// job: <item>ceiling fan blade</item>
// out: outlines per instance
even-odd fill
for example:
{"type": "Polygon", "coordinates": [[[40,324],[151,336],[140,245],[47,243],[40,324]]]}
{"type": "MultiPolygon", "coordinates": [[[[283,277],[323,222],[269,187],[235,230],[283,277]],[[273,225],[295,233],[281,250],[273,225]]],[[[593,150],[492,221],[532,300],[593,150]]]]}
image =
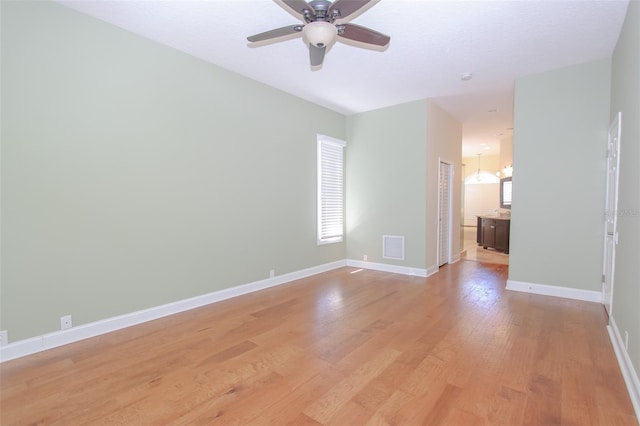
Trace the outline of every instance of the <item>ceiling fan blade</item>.
{"type": "Polygon", "coordinates": [[[386,35],[365,27],[353,24],[342,24],[343,31],[339,31],[338,36],[351,40],[364,43],[383,47],[388,45],[390,41],[390,37],[386,35]]]}
{"type": "Polygon", "coordinates": [[[377,2],[377,0],[335,0],[329,9],[330,15],[335,10],[340,11],[336,19],[344,19],[355,13],[359,11],[366,6],[370,6],[377,2]]]}
{"type": "Polygon", "coordinates": [[[250,42],[257,42],[271,39],[289,35],[302,31],[303,25],[291,25],[289,26],[283,27],[264,32],[248,37],[246,39],[250,42]]]}
{"type": "Polygon", "coordinates": [[[311,66],[317,66],[322,65],[326,50],[326,46],[318,47],[312,44],[309,44],[310,62],[311,66]]]}
{"type": "Polygon", "coordinates": [[[302,0],[276,0],[275,2],[298,18],[302,17],[299,15],[304,15],[304,10],[307,10],[311,17],[315,16],[314,10],[306,1],[302,0]]]}

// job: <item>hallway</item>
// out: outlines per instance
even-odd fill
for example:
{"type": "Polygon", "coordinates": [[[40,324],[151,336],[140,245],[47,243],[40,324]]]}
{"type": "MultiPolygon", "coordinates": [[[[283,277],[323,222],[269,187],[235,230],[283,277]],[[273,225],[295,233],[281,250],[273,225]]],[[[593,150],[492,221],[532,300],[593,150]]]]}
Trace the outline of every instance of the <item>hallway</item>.
{"type": "Polygon", "coordinates": [[[489,263],[508,265],[509,263],[509,255],[500,252],[493,249],[484,249],[477,245],[477,227],[464,226],[464,231],[463,252],[460,259],[489,263]]]}

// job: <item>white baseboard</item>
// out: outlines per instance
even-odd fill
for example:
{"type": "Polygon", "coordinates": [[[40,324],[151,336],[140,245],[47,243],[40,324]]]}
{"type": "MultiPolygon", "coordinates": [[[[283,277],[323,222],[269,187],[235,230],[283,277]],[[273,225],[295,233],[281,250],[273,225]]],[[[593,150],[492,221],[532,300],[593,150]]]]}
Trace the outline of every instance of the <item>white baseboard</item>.
{"type": "Polygon", "coordinates": [[[428,277],[433,275],[439,271],[439,267],[438,265],[434,265],[432,266],[427,268],[427,274],[426,276],[428,277]]]}
{"type": "Polygon", "coordinates": [[[544,295],[559,297],[577,300],[601,303],[602,301],[602,296],[600,292],[587,290],[556,286],[524,282],[511,280],[507,280],[506,289],[509,290],[544,295]]]}
{"type": "Polygon", "coordinates": [[[347,261],[341,260],[270,278],[230,288],[217,291],[203,295],[158,306],[74,327],[66,330],[57,331],[32,338],[22,340],[0,347],[0,363],[53,348],[135,325],[209,304],[282,284],[342,267],[347,266],[347,261]]]}
{"type": "Polygon", "coordinates": [[[636,372],[626,349],[618,328],[613,316],[611,316],[607,329],[626,385],[627,387],[630,398],[635,411],[636,418],[640,419],[640,381],[636,372]]]}
{"type": "Polygon", "coordinates": [[[430,276],[433,272],[429,273],[429,271],[421,268],[414,268],[402,266],[371,262],[348,259],[347,262],[347,266],[374,270],[378,271],[395,273],[405,275],[424,277],[430,276]]]}

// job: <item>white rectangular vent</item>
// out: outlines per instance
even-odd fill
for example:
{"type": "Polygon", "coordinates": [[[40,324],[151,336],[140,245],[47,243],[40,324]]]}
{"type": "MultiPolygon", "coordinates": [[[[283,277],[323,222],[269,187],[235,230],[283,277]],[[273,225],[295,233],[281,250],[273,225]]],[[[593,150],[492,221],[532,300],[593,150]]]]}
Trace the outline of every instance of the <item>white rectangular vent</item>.
{"type": "Polygon", "coordinates": [[[383,235],[383,258],[389,259],[404,260],[404,236],[383,235]]]}

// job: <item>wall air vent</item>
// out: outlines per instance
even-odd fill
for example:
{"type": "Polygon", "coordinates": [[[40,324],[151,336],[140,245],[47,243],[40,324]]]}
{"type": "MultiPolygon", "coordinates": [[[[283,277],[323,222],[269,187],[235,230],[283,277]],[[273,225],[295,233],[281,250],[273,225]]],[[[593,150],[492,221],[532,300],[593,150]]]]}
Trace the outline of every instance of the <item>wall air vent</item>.
{"type": "Polygon", "coordinates": [[[404,260],[404,236],[383,235],[383,258],[390,259],[400,260],[404,260]]]}

